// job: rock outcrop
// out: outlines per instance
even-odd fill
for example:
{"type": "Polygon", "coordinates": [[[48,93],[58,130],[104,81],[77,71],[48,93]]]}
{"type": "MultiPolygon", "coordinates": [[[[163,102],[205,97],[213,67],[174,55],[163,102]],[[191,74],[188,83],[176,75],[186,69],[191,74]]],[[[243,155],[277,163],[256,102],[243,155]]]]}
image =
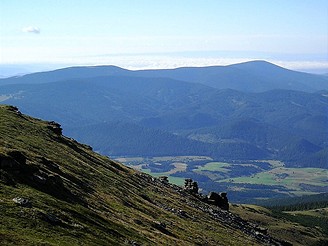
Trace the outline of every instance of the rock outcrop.
{"type": "Polygon", "coordinates": [[[215,205],[219,207],[224,210],[229,210],[229,205],[227,195],[227,193],[221,193],[219,194],[215,192],[210,192],[207,197],[207,203],[215,205]]]}
{"type": "Polygon", "coordinates": [[[199,192],[198,183],[189,178],[187,179],[185,179],[184,190],[190,193],[191,194],[196,195],[204,202],[217,206],[222,209],[228,211],[229,209],[229,204],[227,196],[227,193],[224,192],[222,193],[211,192],[205,197],[202,195],[197,192],[199,192]]]}
{"type": "Polygon", "coordinates": [[[189,192],[193,194],[198,194],[199,189],[198,187],[198,183],[189,178],[190,179],[185,179],[185,182],[184,189],[189,192]]]}
{"type": "Polygon", "coordinates": [[[164,184],[168,184],[169,182],[168,177],[166,176],[160,176],[159,178],[160,182],[164,184]]]}
{"type": "Polygon", "coordinates": [[[18,170],[19,169],[26,164],[26,157],[20,152],[16,150],[12,150],[7,152],[6,155],[1,155],[0,153],[0,169],[9,169],[13,170],[14,169],[18,170]]]}
{"type": "Polygon", "coordinates": [[[56,122],[52,121],[50,121],[49,123],[48,121],[48,125],[47,128],[54,132],[57,135],[62,135],[62,129],[60,124],[56,122]]]}

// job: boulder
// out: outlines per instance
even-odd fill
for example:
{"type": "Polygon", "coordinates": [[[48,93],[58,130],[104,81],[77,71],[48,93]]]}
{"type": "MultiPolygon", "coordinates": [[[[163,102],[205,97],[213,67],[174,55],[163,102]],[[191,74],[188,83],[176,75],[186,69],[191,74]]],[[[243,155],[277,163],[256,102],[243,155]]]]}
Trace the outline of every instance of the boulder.
{"type": "Polygon", "coordinates": [[[177,212],[177,214],[181,217],[187,217],[187,213],[183,210],[179,209],[177,212]]]}
{"type": "Polygon", "coordinates": [[[5,156],[0,156],[0,169],[17,169],[19,167],[19,163],[17,162],[13,159],[9,157],[5,156]]]}
{"type": "Polygon", "coordinates": [[[7,153],[10,157],[11,157],[17,162],[22,165],[25,165],[26,163],[26,156],[21,152],[17,150],[12,150],[7,153]]]}
{"type": "Polygon", "coordinates": [[[160,182],[165,183],[163,184],[168,184],[169,182],[168,177],[166,176],[160,176],[159,178],[160,182]]]}
{"type": "Polygon", "coordinates": [[[184,189],[189,192],[193,194],[198,194],[198,189],[199,191],[198,184],[198,183],[189,178],[184,180],[186,181],[185,182],[184,189]]]}
{"type": "Polygon", "coordinates": [[[47,128],[54,132],[57,135],[62,135],[62,129],[60,124],[56,122],[52,121],[50,121],[49,123],[48,121],[48,125],[47,128]]]}
{"type": "Polygon", "coordinates": [[[40,157],[40,162],[46,166],[51,170],[55,172],[58,172],[60,170],[59,165],[48,159],[44,157],[40,157]]]}
{"type": "Polygon", "coordinates": [[[262,234],[267,235],[268,233],[268,228],[258,227],[257,227],[253,229],[256,229],[254,230],[262,234]]]}
{"type": "Polygon", "coordinates": [[[47,183],[48,185],[55,186],[63,186],[63,181],[61,177],[59,175],[55,174],[51,174],[48,176],[47,183]]]}
{"type": "Polygon", "coordinates": [[[208,195],[208,203],[215,205],[219,206],[218,205],[221,203],[222,198],[221,197],[218,193],[214,192],[210,192],[208,195]]]}
{"type": "Polygon", "coordinates": [[[48,179],[48,175],[46,173],[39,171],[35,173],[34,173],[31,178],[34,181],[40,184],[46,184],[46,183],[48,179]]]}
{"type": "Polygon", "coordinates": [[[215,192],[211,192],[208,194],[207,201],[210,205],[211,204],[215,205],[223,209],[228,211],[229,209],[229,205],[227,195],[227,193],[221,193],[219,194],[215,192]]]}
{"type": "Polygon", "coordinates": [[[46,213],[40,212],[40,215],[43,220],[49,223],[54,225],[59,224],[63,223],[62,222],[55,214],[50,213],[46,213]]]}
{"type": "Polygon", "coordinates": [[[18,108],[18,107],[10,105],[8,106],[7,107],[8,110],[16,113],[20,115],[21,115],[21,113],[18,108]]]}
{"type": "Polygon", "coordinates": [[[14,202],[15,203],[20,206],[26,207],[30,207],[32,206],[31,202],[27,199],[25,198],[17,197],[12,199],[14,202]]]}
{"type": "Polygon", "coordinates": [[[15,170],[19,169],[24,165],[26,164],[26,158],[21,152],[14,150],[7,152],[7,156],[3,155],[0,155],[0,169],[15,169],[15,170]]]}
{"type": "Polygon", "coordinates": [[[223,209],[228,211],[229,209],[229,204],[227,196],[227,193],[223,192],[224,193],[220,193],[220,195],[222,199],[221,201],[221,205],[219,207],[223,209]]]}

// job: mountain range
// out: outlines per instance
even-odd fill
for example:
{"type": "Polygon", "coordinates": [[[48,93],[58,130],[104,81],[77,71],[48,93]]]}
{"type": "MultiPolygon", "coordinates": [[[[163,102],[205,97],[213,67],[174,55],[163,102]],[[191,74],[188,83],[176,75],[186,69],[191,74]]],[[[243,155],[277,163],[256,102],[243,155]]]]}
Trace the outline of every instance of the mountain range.
{"type": "Polygon", "coordinates": [[[0,79],[0,101],[4,104],[16,105],[25,113],[44,119],[60,122],[66,134],[93,146],[95,150],[110,156],[149,156],[182,155],[207,155],[219,160],[250,159],[275,159],[284,161],[290,166],[327,168],[328,126],[327,110],[328,106],[328,77],[291,71],[263,61],[255,61],[235,65],[198,68],[182,68],[163,70],[148,70],[132,71],[113,66],[73,67],[53,71],[30,74],[19,77],[0,79]]]}
{"type": "Polygon", "coordinates": [[[265,61],[252,61],[243,63],[224,66],[198,67],[185,67],[173,69],[141,70],[133,71],[114,66],[71,67],[47,72],[42,72],[2,79],[0,81],[0,85],[22,83],[26,84],[45,83],[63,80],[78,79],[84,79],[103,76],[121,76],[149,78],[167,78],[189,82],[199,83],[220,89],[224,89],[228,88],[248,92],[261,92],[274,89],[297,90],[310,92],[314,92],[318,90],[328,89],[327,83],[328,79],[326,76],[293,71],[286,69],[265,61]]]}

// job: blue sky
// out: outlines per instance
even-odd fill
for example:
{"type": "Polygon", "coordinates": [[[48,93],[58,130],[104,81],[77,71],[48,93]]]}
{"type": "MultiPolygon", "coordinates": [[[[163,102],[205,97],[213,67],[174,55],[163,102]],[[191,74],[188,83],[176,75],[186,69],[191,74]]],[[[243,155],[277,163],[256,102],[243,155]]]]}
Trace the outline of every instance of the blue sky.
{"type": "Polygon", "coordinates": [[[111,64],[133,69],[142,68],[160,68],[185,66],[223,65],[255,59],[264,59],[292,69],[305,70],[328,71],[328,0],[249,0],[245,1],[223,0],[108,0],[0,0],[0,64],[50,64],[58,66],[111,64]]]}

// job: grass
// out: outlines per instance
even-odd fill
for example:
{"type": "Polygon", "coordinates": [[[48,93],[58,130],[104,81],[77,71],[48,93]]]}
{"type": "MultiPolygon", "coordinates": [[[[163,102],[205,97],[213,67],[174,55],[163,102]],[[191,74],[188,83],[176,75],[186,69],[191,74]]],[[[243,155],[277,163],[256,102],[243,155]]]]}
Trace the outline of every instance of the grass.
{"type": "Polygon", "coordinates": [[[239,177],[231,179],[224,179],[217,182],[231,182],[236,184],[240,183],[251,184],[280,185],[284,186],[289,189],[304,193],[306,191],[301,185],[303,184],[316,186],[321,187],[325,187],[328,173],[327,174],[327,170],[318,168],[291,168],[279,167],[271,170],[255,174],[255,175],[244,177],[239,177]]]}
{"type": "MultiPolygon", "coordinates": [[[[145,158],[137,157],[121,158],[118,160],[126,161],[125,163],[137,170],[145,172],[156,177],[161,176],[168,176],[171,182],[181,186],[184,183],[184,179],[191,176],[190,170],[196,174],[206,176],[211,180],[206,182],[213,182],[213,186],[223,184],[229,186],[227,190],[233,192],[239,192],[244,193],[246,189],[238,187],[238,184],[261,185],[265,185],[268,190],[271,186],[275,186],[271,189],[273,194],[290,195],[295,195],[299,196],[304,195],[317,194],[322,191],[327,187],[326,183],[328,175],[327,169],[313,168],[286,168],[283,162],[275,160],[265,160],[253,161],[248,164],[238,163],[217,162],[212,160],[208,157],[200,156],[166,156],[164,157],[157,157],[145,158]],[[147,166],[154,163],[158,163],[159,171],[161,166],[166,167],[170,164],[175,166],[168,171],[158,172],[152,172],[147,166]],[[257,162],[266,162],[270,164],[270,170],[261,169],[261,165],[257,165],[257,162]],[[184,178],[177,178],[171,175],[177,172],[186,173],[184,178]],[[251,170],[247,175],[242,173],[246,170],[251,170]],[[277,189],[277,185],[283,188],[284,189],[277,189]],[[195,164],[199,161],[199,165],[195,164]],[[240,176],[235,176],[236,174],[240,176]]],[[[257,192],[249,186],[248,192],[257,192]]]]}
{"type": "Polygon", "coordinates": [[[328,208],[320,208],[318,209],[309,210],[299,211],[295,211],[285,212],[292,215],[294,214],[297,215],[303,215],[317,217],[323,217],[327,219],[328,219],[328,208]]]}
{"type": "Polygon", "coordinates": [[[328,236],[328,220],[327,216],[318,216],[318,214],[314,215],[314,216],[308,213],[308,211],[293,211],[293,213],[287,212],[277,211],[273,210],[272,215],[277,218],[282,219],[288,220],[292,222],[297,223],[305,227],[310,228],[314,228],[318,229],[326,235],[326,240],[328,236]]]}
{"type": "MultiPolygon", "coordinates": [[[[182,196],[170,186],[164,186],[159,182],[154,181],[146,174],[142,175],[138,172],[110,160],[91,151],[89,147],[78,143],[73,140],[54,133],[49,127],[49,123],[26,116],[21,115],[12,108],[0,105],[0,158],[9,158],[10,152],[14,150],[23,154],[27,159],[26,164],[22,164],[15,170],[8,167],[1,167],[0,186],[0,245],[131,245],[133,241],[143,245],[190,245],[207,243],[209,245],[259,245],[259,243],[242,232],[235,230],[196,208],[201,205],[190,195],[182,196]],[[41,183],[34,178],[36,174],[45,176],[49,180],[50,175],[58,175],[63,184],[41,183]],[[31,201],[33,207],[19,207],[12,201],[16,197],[24,197],[31,201]],[[190,218],[182,218],[168,208],[185,211],[190,218]],[[160,222],[166,223],[166,231],[159,230],[153,225],[160,222]],[[56,222],[49,221],[49,214],[57,218],[56,222]],[[13,178],[14,185],[7,182],[5,178],[13,178]]],[[[183,170],[185,166],[180,163],[174,167],[178,170],[183,170]]],[[[169,177],[173,181],[179,183],[184,179],[169,177]]]]}
{"type": "Polygon", "coordinates": [[[173,163],[171,164],[175,167],[166,173],[169,174],[173,174],[177,172],[182,172],[186,171],[187,165],[186,163],[173,163]]]}
{"type": "Polygon", "coordinates": [[[230,170],[226,168],[231,166],[232,165],[228,163],[218,162],[210,162],[204,165],[205,166],[200,166],[196,169],[194,169],[195,172],[206,171],[215,171],[219,172],[228,173],[229,171],[230,170]]]}
{"type": "Polygon", "coordinates": [[[311,245],[315,245],[320,242],[324,242],[327,238],[325,234],[322,234],[322,231],[328,224],[322,223],[326,221],[322,216],[319,220],[313,219],[313,217],[295,216],[290,215],[254,205],[240,204],[242,205],[235,205],[231,206],[231,211],[236,214],[247,220],[257,224],[262,227],[268,228],[269,233],[276,236],[281,238],[286,241],[291,242],[296,246],[311,245]]]}
{"type": "MultiPolygon", "coordinates": [[[[18,114],[11,108],[0,106],[0,158],[8,158],[13,150],[23,153],[27,159],[24,171],[1,168],[5,173],[0,178],[0,245],[130,245],[134,242],[143,245],[260,245],[261,243],[239,230],[234,229],[198,209],[203,203],[188,194],[181,195],[171,185],[165,186],[148,176],[140,173],[92,152],[90,148],[71,139],[55,134],[49,127],[49,123],[18,114]],[[48,176],[57,174],[63,181],[62,188],[49,183],[41,184],[33,179],[33,175],[42,173],[48,176]],[[32,207],[19,207],[13,201],[14,196],[31,199],[32,207]],[[16,185],[6,183],[5,176],[10,174],[16,185]],[[173,211],[183,210],[189,217],[183,218],[173,211]],[[57,218],[57,222],[49,222],[49,213],[57,218]],[[161,223],[166,225],[165,230],[160,230],[155,225],[161,223]]],[[[282,236],[296,243],[299,240],[310,244],[323,236],[314,228],[303,226],[292,227],[290,223],[271,216],[270,211],[263,208],[244,206],[233,207],[232,212],[244,216],[251,221],[257,220],[264,225],[268,225],[273,234],[278,238],[282,236]],[[305,233],[314,233],[315,238],[310,239],[305,233]],[[291,236],[293,232],[298,233],[296,238],[291,236]]],[[[174,171],[184,171],[188,162],[196,160],[191,157],[163,157],[155,159],[175,162],[174,171]]],[[[184,178],[168,177],[173,182],[182,184],[184,178]]],[[[211,164],[205,168],[213,169],[218,166],[211,164]]],[[[202,161],[207,161],[206,157],[195,157],[202,161]]],[[[165,175],[170,172],[157,173],[158,176],[165,175]]]]}
{"type": "MultiPolygon", "coordinates": [[[[298,196],[303,195],[316,194],[317,192],[307,189],[304,185],[310,185],[314,187],[320,187],[324,188],[326,186],[326,182],[328,175],[327,170],[318,168],[286,168],[282,162],[270,160],[269,162],[273,168],[270,170],[261,172],[250,176],[234,177],[229,177],[229,172],[232,164],[220,162],[211,162],[207,163],[203,166],[198,166],[193,172],[208,176],[211,179],[216,182],[222,183],[239,184],[249,184],[275,186],[277,185],[285,187],[290,193],[298,196]],[[228,175],[228,178],[223,178],[211,172],[220,172],[224,175],[228,175]]],[[[177,171],[182,171],[186,168],[187,162],[186,165],[180,165],[180,167],[173,168],[169,172],[153,173],[148,169],[141,168],[139,169],[157,177],[160,176],[166,176],[170,177],[171,181],[176,184],[181,185],[183,184],[183,179],[171,177],[169,176],[177,171]]],[[[245,167],[253,167],[255,164],[233,164],[245,167]]],[[[231,185],[231,189],[236,190],[231,185]]],[[[277,189],[276,192],[280,192],[277,189]]],[[[171,160],[173,160],[172,156],[171,160]]]]}
{"type": "Polygon", "coordinates": [[[164,162],[168,161],[175,162],[180,162],[185,163],[197,161],[211,161],[212,159],[211,157],[203,156],[162,156],[160,157],[148,157],[150,158],[142,157],[121,157],[114,159],[117,161],[127,164],[137,163],[138,164],[148,162],[164,162]]]}
{"type": "Polygon", "coordinates": [[[181,186],[183,186],[185,181],[186,180],[184,179],[188,177],[179,177],[170,176],[170,174],[172,174],[169,170],[169,172],[156,173],[152,173],[150,169],[142,169],[139,171],[141,171],[150,175],[154,177],[156,177],[167,176],[170,183],[175,184],[181,186]]]}

